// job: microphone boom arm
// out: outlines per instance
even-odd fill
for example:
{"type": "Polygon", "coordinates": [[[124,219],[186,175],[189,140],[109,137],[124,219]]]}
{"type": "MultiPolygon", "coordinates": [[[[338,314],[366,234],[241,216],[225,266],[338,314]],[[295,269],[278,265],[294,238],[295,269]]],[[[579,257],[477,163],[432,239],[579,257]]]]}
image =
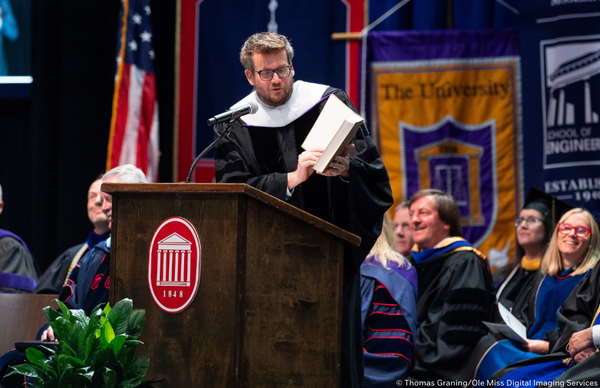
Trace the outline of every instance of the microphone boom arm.
{"type": "MultiPolygon", "coordinates": [[[[230,133],[233,127],[233,121],[236,120],[232,120],[228,123],[227,123],[225,128],[217,138],[210,144],[197,156],[192,164],[187,176],[185,183],[190,183],[193,172],[198,162],[211,150],[212,150],[221,139],[230,133]]],[[[215,132],[217,132],[216,127],[215,128],[215,132]]]]}

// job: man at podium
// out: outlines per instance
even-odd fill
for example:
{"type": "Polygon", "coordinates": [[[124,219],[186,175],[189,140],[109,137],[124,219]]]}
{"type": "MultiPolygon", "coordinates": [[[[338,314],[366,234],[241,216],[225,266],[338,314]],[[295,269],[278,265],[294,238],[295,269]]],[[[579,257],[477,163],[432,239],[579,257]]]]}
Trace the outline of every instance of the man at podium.
{"type": "Polygon", "coordinates": [[[246,183],[361,237],[362,241],[360,247],[347,248],[345,252],[341,364],[340,385],[344,387],[362,387],[363,369],[362,356],[360,288],[359,267],[380,233],[383,215],[393,202],[388,175],[378,151],[363,123],[344,153],[333,160],[322,174],[314,173],[313,167],[321,154],[321,150],[303,150],[300,146],[311,129],[329,96],[334,95],[356,111],[347,94],[342,90],[324,85],[294,80],[295,71],[292,62],[294,50],[286,37],[275,33],[257,33],[248,38],[242,48],[240,58],[248,81],[255,90],[233,107],[251,103],[258,105],[258,111],[233,122],[216,126],[219,133],[228,125],[232,125],[231,133],[218,144],[215,151],[216,180],[220,183],[246,183]]]}

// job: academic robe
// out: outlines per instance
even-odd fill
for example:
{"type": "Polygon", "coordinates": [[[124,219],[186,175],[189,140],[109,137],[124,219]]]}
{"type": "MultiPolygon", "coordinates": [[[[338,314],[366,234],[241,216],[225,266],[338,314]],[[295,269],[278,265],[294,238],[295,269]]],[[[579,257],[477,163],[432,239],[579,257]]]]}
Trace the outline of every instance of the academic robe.
{"type": "MultiPolygon", "coordinates": [[[[519,294],[528,283],[533,276],[537,273],[539,268],[533,270],[529,270],[519,266],[511,277],[504,280],[497,288],[496,293],[497,301],[509,310],[514,307],[514,304],[519,294]]],[[[494,321],[499,322],[497,318],[501,318],[497,316],[494,321]]]]}
{"type": "MultiPolygon", "coordinates": [[[[378,151],[363,123],[352,142],[356,148],[350,156],[349,178],[322,176],[314,173],[288,196],[287,187],[287,173],[296,171],[298,155],[304,151],[301,145],[317,118],[329,95],[334,94],[354,110],[355,109],[345,92],[321,85],[295,81],[291,99],[282,107],[268,107],[259,100],[254,92],[237,104],[252,100],[260,107],[257,114],[267,117],[261,122],[253,115],[245,116],[233,123],[231,133],[215,147],[215,170],[217,183],[246,183],[361,237],[362,241],[360,247],[350,247],[345,250],[343,295],[342,355],[340,386],[345,388],[362,386],[361,382],[363,374],[360,306],[360,267],[380,233],[384,213],[393,203],[388,175],[378,151]],[[291,109],[297,106],[307,107],[299,115],[289,116],[291,109]],[[305,95],[313,100],[306,101],[305,95]],[[287,117],[294,117],[289,123],[287,117]]],[[[219,134],[224,128],[224,124],[216,127],[219,134]]]]}
{"type": "Polygon", "coordinates": [[[27,246],[20,237],[6,230],[0,230],[0,292],[15,293],[31,293],[34,289],[37,283],[38,272],[34,260],[27,246]]]}
{"type": "Polygon", "coordinates": [[[94,246],[100,242],[105,240],[109,237],[110,233],[98,234],[94,231],[91,231],[85,243],[76,245],[61,253],[43,273],[38,280],[34,293],[45,294],[58,294],[66,283],[68,276],[79,260],[94,246]]]}
{"type": "MultiPolygon", "coordinates": [[[[412,266],[408,267],[404,266],[400,267],[396,262],[390,260],[386,263],[389,268],[397,273],[408,281],[412,287],[415,297],[418,293],[418,282],[416,269],[412,266]]],[[[363,265],[366,264],[377,265],[381,266],[381,264],[372,254],[364,260],[363,265]]]]}
{"type": "MultiPolygon", "coordinates": [[[[551,349],[557,339],[558,331],[557,316],[558,310],[572,291],[586,274],[571,276],[572,270],[568,270],[556,275],[544,275],[540,272],[536,273],[530,280],[516,299],[512,314],[526,326],[528,339],[544,340],[550,342],[551,349]]],[[[494,373],[512,363],[541,356],[535,353],[524,351],[517,342],[501,338],[497,338],[491,333],[480,339],[474,358],[479,360],[475,376],[479,381],[488,381],[494,373]]]]}
{"type": "Polygon", "coordinates": [[[471,354],[481,337],[487,333],[487,329],[483,322],[490,319],[493,301],[491,274],[486,260],[479,256],[476,250],[457,250],[449,249],[435,254],[423,262],[415,262],[415,251],[410,258],[417,271],[419,291],[417,306],[416,364],[410,376],[418,380],[467,380],[472,378],[472,369],[468,369],[471,354]]]}
{"type": "Polygon", "coordinates": [[[62,289],[59,295],[59,299],[70,309],[83,309],[88,316],[97,305],[108,302],[108,295],[110,283],[110,239],[101,242],[92,248],[79,262],[72,271],[68,278],[67,283],[62,289]]]}
{"type": "Polygon", "coordinates": [[[526,380],[531,383],[535,380],[539,382],[557,381],[561,382],[574,381],[600,381],[600,359],[598,352],[577,364],[573,363],[566,348],[572,335],[575,333],[600,323],[600,266],[595,265],[589,273],[574,289],[558,311],[558,325],[560,335],[550,354],[512,364],[495,373],[491,378],[496,381],[502,380],[514,383],[526,380]]]}
{"type": "Polygon", "coordinates": [[[414,335],[416,331],[416,308],[415,291],[409,282],[392,269],[386,269],[377,264],[369,264],[365,262],[361,266],[362,319],[363,323],[363,339],[365,374],[365,388],[389,387],[396,386],[396,381],[405,379],[413,364],[414,350],[414,335]]]}

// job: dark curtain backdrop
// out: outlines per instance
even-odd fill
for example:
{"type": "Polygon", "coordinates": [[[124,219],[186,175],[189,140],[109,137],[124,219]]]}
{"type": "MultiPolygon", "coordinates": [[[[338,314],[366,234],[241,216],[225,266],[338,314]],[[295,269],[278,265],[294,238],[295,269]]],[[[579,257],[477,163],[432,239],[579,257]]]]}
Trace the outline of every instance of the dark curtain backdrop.
{"type": "MultiPolygon", "coordinates": [[[[43,270],[59,253],[71,246],[83,242],[92,227],[87,217],[86,206],[87,189],[96,176],[104,170],[110,123],[116,52],[116,37],[121,0],[109,0],[97,2],[73,0],[32,0],[32,32],[31,67],[34,80],[30,99],[16,100],[0,99],[0,180],[4,193],[5,210],[0,217],[0,228],[11,230],[26,241],[43,270]]],[[[172,0],[151,0],[154,34],[155,64],[159,101],[161,146],[160,181],[172,181],[172,155],[174,38],[176,1],[172,0]]]]}

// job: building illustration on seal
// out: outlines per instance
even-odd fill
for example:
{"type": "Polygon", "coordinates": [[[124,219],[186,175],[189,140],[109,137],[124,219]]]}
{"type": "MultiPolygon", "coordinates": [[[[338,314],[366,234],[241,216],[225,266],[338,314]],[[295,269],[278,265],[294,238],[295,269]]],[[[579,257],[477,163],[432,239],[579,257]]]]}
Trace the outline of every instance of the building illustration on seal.
{"type": "Polygon", "coordinates": [[[191,283],[192,250],[191,247],[192,243],[181,236],[177,232],[172,234],[158,242],[156,273],[156,286],[180,286],[189,287],[191,283]]]}
{"type": "Polygon", "coordinates": [[[600,50],[594,52],[588,53],[562,63],[555,71],[548,75],[547,86],[550,87],[547,119],[548,129],[555,126],[570,125],[575,124],[575,112],[576,108],[575,104],[566,100],[565,87],[571,84],[580,82],[583,83],[583,105],[584,119],[585,124],[599,123],[599,117],[597,112],[593,111],[592,104],[590,78],[599,73],[600,73],[600,50]]]}
{"type": "Polygon", "coordinates": [[[490,234],[496,222],[498,205],[496,166],[497,159],[495,143],[496,123],[494,119],[475,124],[464,124],[451,115],[447,115],[432,125],[420,126],[400,121],[398,129],[401,148],[401,168],[408,177],[418,177],[418,179],[403,179],[403,192],[408,196],[419,190],[429,188],[438,189],[453,196],[460,210],[460,221],[465,238],[476,246],[484,241],[490,234]]]}

